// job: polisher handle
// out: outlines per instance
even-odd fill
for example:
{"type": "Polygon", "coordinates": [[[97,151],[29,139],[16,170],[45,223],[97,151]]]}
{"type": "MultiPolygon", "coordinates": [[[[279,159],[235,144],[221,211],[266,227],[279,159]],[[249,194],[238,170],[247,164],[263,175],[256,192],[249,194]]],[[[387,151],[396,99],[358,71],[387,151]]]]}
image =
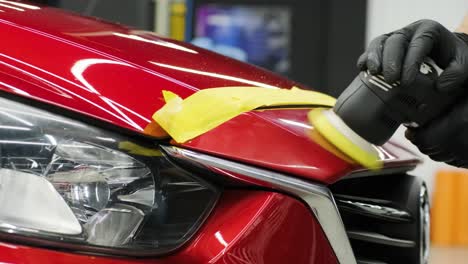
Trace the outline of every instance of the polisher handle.
{"type": "Polygon", "coordinates": [[[335,113],[353,130],[362,137],[373,144],[382,145],[391,137],[401,124],[414,127],[422,126],[437,117],[442,113],[460,97],[462,91],[446,92],[439,91],[436,87],[436,81],[441,70],[432,60],[428,59],[420,65],[419,71],[414,80],[410,85],[403,86],[399,83],[388,84],[382,75],[372,75],[367,72],[361,72],[342,94],[340,95],[334,108],[335,113]]]}

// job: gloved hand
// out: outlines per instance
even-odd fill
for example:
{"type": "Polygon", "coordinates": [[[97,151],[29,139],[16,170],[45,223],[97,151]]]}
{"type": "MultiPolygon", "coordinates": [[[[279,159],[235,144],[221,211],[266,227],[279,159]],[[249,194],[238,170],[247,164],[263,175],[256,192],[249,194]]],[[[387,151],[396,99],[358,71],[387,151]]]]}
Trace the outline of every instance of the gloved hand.
{"type": "Polygon", "coordinates": [[[373,74],[382,74],[388,83],[392,83],[399,80],[403,86],[410,87],[419,66],[425,57],[430,57],[444,70],[437,80],[436,87],[442,92],[451,92],[462,88],[467,91],[464,95],[447,113],[419,128],[407,130],[406,137],[422,151],[436,161],[442,161],[455,166],[468,168],[468,36],[461,34],[454,34],[435,21],[427,20],[420,20],[392,33],[380,36],[373,40],[366,51],[358,60],[358,67],[362,70],[368,70],[373,74]]]}
{"type": "Polygon", "coordinates": [[[454,166],[468,168],[468,97],[466,97],[450,110],[450,112],[429,123],[422,127],[415,129],[407,129],[405,136],[423,153],[427,155],[432,159],[436,161],[440,161],[454,166]]]}
{"type": "Polygon", "coordinates": [[[366,51],[362,54],[358,60],[358,67],[362,70],[369,70],[371,74],[378,74],[382,73],[386,81],[390,83],[400,80],[403,86],[409,86],[415,77],[420,65],[426,57],[432,58],[438,66],[444,70],[437,82],[437,88],[443,91],[449,91],[459,88],[468,78],[468,51],[467,44],[461,39],[437,22],[430,20],[420,20],[403,28],[387,34],[379,36],[372,41],[366,51]]]}

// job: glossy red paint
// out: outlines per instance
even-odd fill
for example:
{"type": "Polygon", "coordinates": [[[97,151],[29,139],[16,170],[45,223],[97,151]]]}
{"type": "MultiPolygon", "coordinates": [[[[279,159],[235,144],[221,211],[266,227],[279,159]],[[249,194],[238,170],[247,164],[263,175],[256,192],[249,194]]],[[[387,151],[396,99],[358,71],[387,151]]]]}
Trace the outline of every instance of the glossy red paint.
{"type": "MultiPolygon", "coordinates": [[[[212,154],[226,157],[299,176],[330,184],[352,171],[363,170],[358,165],[348,161],[328,150],[317,140],[311,140],[310,135],[314,128],[307,122],[307,114],[311,109],[278,109],[274,110],[255,111],[243,114],[196,138],[182,145],[198,151],[204,151],[212,154]]],[[[385,161],[386,167],[398,166],[419,162],[413,156],[402,148],[390,143],[379,149],[381,159],[385,161]]]]}
{"type": "Polygon", "coordinates": [[[261,112],[251,112],[243,114],[196,138],[184,144],[184,146],[199,151],[203,151],[213,154],[255,164],[255,165],[314,179],[323,182],[332,182],[340,176],[345,175],[356,166],[347,162],[331,153],[309,138],[308,134],[311,127],[307,121],[307,110],[268,110],[261,112]]]}
{"type": "MultiPolygon", "coordinates": [[[[150,121],[152,114],[164,104],[161,91],[170,90],[184,98],[201,89],[226,86],[258,86],[266,88],[289,88],[293,86],[305,87],[267,71],[182,43],[159,37],[154,34],[64,12],[56,9],[32,5],[16,5],[9,1],[2,0],[0,7],[0,31],[2,35],[0,46],[0,90],[64,108],[140,133],[150,121]]],[[[337,263],[336,259],[320,226],[310,210],[298,200],[283,194],[261,191],[229,190],[224,192],[212,213],[191,241],[172,255],[155,259],[117,259],[99,256],[90,256],[4,243],[0,243],[0,263],[71,263],[122,264],[153,263],[158,264],[189,263],[337,263]]],[[[350,172],[362,169],[334,154],[315,139],[310,139],[308,133],[313,129],[306,120],[307,109],[254,111],[241,115],[182,146],[325,183],[331,183],[350,172]]],[[[388,143],[381,152],[387,166],[403,166],[415,162],[414,157],[397,146],[388,143]]]]}
{"type": "Polygon", "coordinates": [[[195,263],[231,264],[242,263],[271,264],[298,263],[338,263],[328,243],[310,211],[301,203],[294,199],[283,194],[255,191],[227,191],[223,195],[218,205],[196,238],[188,245],[176,254],[167,257],[156,259],[119,259],[97,256],[89,256],[36,248],[5,243],[0,243],[0,262],[13,264],[42,263],[56,264],[60,263],[75,264],[89,263],[98,264],[133,264],[146,263],[163,264],[184,263],[188,264],[195,263]],[[291,243],[297,244],[291,248],[291,243]]]}
{"type": "Polygon", "coordinates": [[[164,104],[161,93],[164,88],[185,97],[200,89],[209,87],[232,86],[292,87],[294,83],[264,70],[185,44],[160,38],[151,33],[128,29],[124,27],[71,14],[52,8],[29,9],[25,8],[21,11],[0,7],[0,30],[5,41],[0,45],[0,71],[10,77],[25,80],[37,86],[29,89],[20,85],[14,87],[2,86],[3,90],[14,92],[82,112],[129,129],[140,131],[148,124],[152,114],[164,104]]]}
{"type": "MultiPolygon", "coordinates": [[[[298,84],[256,67],[221,56],[190,45],[158,37],[153,33],[126,28],[121,26],[75,15],[56,9],[31,5],[27,6],[14,6],[9,8],[0,7],[0,30],[2,37],[0,48],[0,89],[85,114],[125,128],[140,132],[150,121],[152,114],[164,104],[161,92],[164,88],[185,97],[200,89],[225,86],[259,86],[267,88],[281,87],[288,88],[298,84]]],[[[323,182],[330,183],[358,167],[334,156],[314,141],[307,138],[302,128],[308,125],[304,118],[304,111],[283,111],[244,114],[185,145],[192,148],[323,182]]],[[[398,152],[387,165],[411,162],[412,157],[399,159],[398,152]]]]}

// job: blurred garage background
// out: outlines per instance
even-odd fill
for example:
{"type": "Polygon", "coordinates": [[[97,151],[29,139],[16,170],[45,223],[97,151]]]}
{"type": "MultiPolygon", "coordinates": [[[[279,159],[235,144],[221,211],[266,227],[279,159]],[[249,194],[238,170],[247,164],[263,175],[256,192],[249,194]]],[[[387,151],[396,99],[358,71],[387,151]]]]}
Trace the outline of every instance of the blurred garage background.
{"type": "MultiPolygon", "coordinates": [[[[411,1],[399,0],[356,0],[352,1],[324,0],[48,0],[42,0],[37,2],[112,21],[140,29],[153,31],[160,35],[188,42],[268,69],[298,81],[309,87],[337,96],[357,74],[355,61],[369,41],[375,37],[406,25],[416,20],[426,18],[438,21],[453,31],[460,23],[468,11],[468,0],[415,0],[411,1]]],[[[425,159],[425,164],[413,173],[424,176],[428,184],[432,198],[432,240],[435,247],[432,258],[433,263],[468,263],[468,190],[468,171],[458,169],[425,159]]],[[[402,144],[409,145],[403,135],[403,128],[394,138],[402,144]]]]}

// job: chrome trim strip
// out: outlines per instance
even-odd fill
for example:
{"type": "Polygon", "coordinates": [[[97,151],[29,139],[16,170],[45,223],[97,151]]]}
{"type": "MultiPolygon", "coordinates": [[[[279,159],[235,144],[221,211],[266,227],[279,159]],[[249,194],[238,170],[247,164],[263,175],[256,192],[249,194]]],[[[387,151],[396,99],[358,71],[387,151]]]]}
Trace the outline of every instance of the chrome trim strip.
{"type": "Polygon", "coordinates": [[[338,207],[342,209],[350,211],[358,214],[362,214],[367,215],[371,217],[383,218],[392,221],[396,221],[407,222],[411,221],[412,218],[409,212],[395,208],[387,206],[376,204],[368,203],[360,201],[347,200],[343,199],[337,199],[338,207]]]}
{"type": "Polygon", "coordinates": [[[161,146],[162,149],[171,156],[202,164],[209,167],[214,167],[242,174],[247,177],[267,183],[274,188],[294,195],[300,198],[308,204],[322,228],[340,264],[357,264],[356,260],[340,215],[334,199],[329,189],[325,185],[311,183],[306,181],[279,173],[219,158],[213,156],[192,151],[172,146],[161,146]]]}
{"type": "Polygon", "coordinates": [[[350,238],[363,241],[367,241],[367,242],[398,247],[403,247],[408,248],[417,246],[416,245],[415,241],[394,238],[390,237],[384,235],[379,233],[363,231],[354,230],[352,231],[348,231],[347,233],[350,238]]]}
{"type": "Polygon", "coordinates": [[[429,263],[430,247],[431,242],[430,239],[430,204],[428,192],[426,185],[424,184],[420,191],[420,252],[421,264],[425,264],[429,263]]]}
{"type": "Polygon", "coordinates": [[[410,161],[406,164],[402,165],[398,167],[385,167],[383,168],[379,171],[361,170],[355,171],[343,177],[341,180],[353,179],[358,178],[369,177],[373,177],[393,174],[406,173],[412,170],[421,162],[417,160],[412,160],[414,161],[410,161]]]}

